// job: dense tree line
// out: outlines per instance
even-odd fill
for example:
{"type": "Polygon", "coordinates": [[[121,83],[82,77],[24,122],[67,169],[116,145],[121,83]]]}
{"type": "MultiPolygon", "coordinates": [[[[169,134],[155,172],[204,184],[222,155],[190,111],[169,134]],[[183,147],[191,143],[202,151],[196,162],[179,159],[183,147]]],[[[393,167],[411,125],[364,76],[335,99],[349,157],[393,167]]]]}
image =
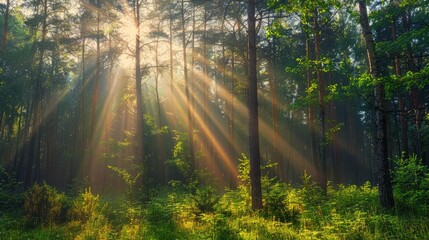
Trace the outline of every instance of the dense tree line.
{"type": "MultiPolygon", "coordinates": [[[[117,176],[136,180],[149,197],[151,187],[167,184],[171,179],[191,181],[201,169],[211,172],[219,186],[235,187],[237,180],[237,165],[241,152],[250,156],[253,195],[258,197],[259,162],[273,162],[277,164],[272,174],[287,182],[296,183],[306,170],[326,192],[328,182],[361,184],[367,181],[380,184],[383,206],[392,207],[389,197],[389,169],[394,167],[392,158],[416,154],[429,165],[428,138],[428,7],[428,1],[371,1],[368,5],[363,1],[316,0],[308,1],[239,1],[223,0],[211,1],[87,0],[83,1],[63,0],[6,0],[1,3],[0,108],[0,156],[2,166],[26,187],[43,181],[64,189],[76,179],[86,179],[100,191],[117,191],[122,184],[117,176]]],[[[253,203],[255,208],[261,208],[261,197],[253,203]]]]}

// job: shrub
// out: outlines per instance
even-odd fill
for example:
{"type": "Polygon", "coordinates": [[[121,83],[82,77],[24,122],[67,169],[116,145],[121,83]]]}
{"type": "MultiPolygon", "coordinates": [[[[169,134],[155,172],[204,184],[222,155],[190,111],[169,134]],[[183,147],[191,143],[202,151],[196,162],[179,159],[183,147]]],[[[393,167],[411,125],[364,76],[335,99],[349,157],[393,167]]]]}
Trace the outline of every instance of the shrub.
{"type": "Polygon", "coordinates": [[[193,195],[191,197],[193,201],[193,205],[194,207],[195,213],[197,216],[203,213],[211,213],[215,211],[215,206],[219,201],[219,196],[216,195],[215,190],[213,187],[208,186],[204,186],[197,189],[193,195]]]}
{"type": "Polygon", "coordinates": [[[28,223],[34,225],[43,224],[47,224],[49,225],[55,223],[59,219],[62,209],[62,205],[65,200],[65,195],[57,192],[56,189],[48,185],[44,181],[44,183],[40,185],[36,183],[25,193],[24,203],[24,207],[27,217],[28,223]]]}
{"type": "Polygon", "coordinates": [[[98,213],[100,209],[99,201],[99,197],[97,194],[96,196],[91,193],[91,189],[89,188],[84,190],[84,194],[83,192],[78,198],[74,200],[71,208],[69,213],[71,218],[84,224],[93,216],[97,214],[98,213]]]}
{"type": "Polygon", "coordinates": [[[401,158],[396,160],[396,167],[393,173],[394,193],[397,202],[396,206],[401,211],[410,211],[418,213],[427,213],[429,206],[429,171],[428,167],[423,165],[420,159],[419,160],[415,154],[407,159],[401,158]]]}
{"type": "Polygon", "coordinates": [[[201,220],[204,224],[205,222],[206,227],[202,233],[200,234],[203,235],[204,239],[212,239],[217,240],[230,239],[228,240],[240,239],[238,232],[231,228],[230,223],[229,225],[228,220],[224,215],[220,214],[215,214],[211,213],[205,214],[205,213],[201,215],[201,220]]]}
{"type": "Polygon", "coordinates": [[[293,190],[290,186],[284,183],[280,182],[273,182],[266,186],[267,192],[265,198],[265,209],[268,216],[273,218],[278,221],[285,222],[290,222],[297,223],[298,218],[300,213],[299,209],[299,205],[296,199],[296,195],[293,190]]]}
{"type": "Polygon", "coordinates": [[[238,190],[227,190],[220,198],[218,204],[219,211],[226,215],[239,216],[241,216],[247,214],[251,212],[251,201],[250,196],[248,193],[247,189],[240,185],[238,190]]]}
{"type": "Polygon", "coordinates": [[[15,178],[15,177],[8,173],[7,172],[1,165],[0,167],[0,202],[1,202],[0,206],[0,210],[13,210],[22,206],[22,202],[23,198],[22,194],[17,194],[13,191],[21,184],[15,178]]]}
{"type": "Polygon", "coordinates": [[[145,215],[145,219],[150,223],[152,224],[167,223],[172,223],[173,221],[173,210],[169,207],[167,202],[163,201],[161,200],[163,199],[155,199],[150,202],[146,207],[145,215]]]}
{"type": "Polygon", "coordinates": [[[376,187],[372,187],[370,183],[366,182],[365,184],[359,187],[355,185],[346,186],[342,184],[338,186],[338,190],[332,192],[332,196],[330,198],[330,202],[332,207],[341,212],[353,212],[357,210],[369,212],[367,211],[377,212],[378,200],[378,191],[376,187]]]}
{"type": "Polygon", "coordinates": [[[86,240],[94,240],[115,239],[111,236],[113,235],[111,226],[109,224],[107,218],[103,216],[105,215],[99,214],[93,214],[87,221],[83,226],[82,224],[82,229],[79,233],[75,238],[77,240],[81,240],[79,239],[86,240]]]}

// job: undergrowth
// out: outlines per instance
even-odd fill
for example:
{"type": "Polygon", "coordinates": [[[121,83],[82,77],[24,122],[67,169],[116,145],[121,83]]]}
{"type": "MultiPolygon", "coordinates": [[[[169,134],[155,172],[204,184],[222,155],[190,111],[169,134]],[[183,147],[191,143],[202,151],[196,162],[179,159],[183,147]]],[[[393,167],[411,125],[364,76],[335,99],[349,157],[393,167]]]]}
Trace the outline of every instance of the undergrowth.
{"type": "MultiPolygon", "coordinates": [[[[300,186],[291,186],[265,174],[262,181],[264,209],[252,212],[250,205],[248,170],[248,161],[244,155],[239,166],[241,184],[235,189],[226,189],[220,192],[212,186],[202,183],[197,177],[192,182],[192,186],[185,186],[176,182],[170,188],[158,189],[156,196],[144,203],[132,201],[126,197],[109,198],[93,194],[90,189],[83,189],[77,196],[64,194],[45,184],[34,186],[27,191],[22,202],[25,211],[20,211],[14,204],[8,205],[9,210],[0,215],[0,239],[223,239],[396,239],[429,239],[428,195],[429,189],[429,170],[413,157],[405,160],[398,159],[393,174],[396,205],[394,210],[388,211],[381,209],[378,203],[378,188],[368,182],[361,186],[351,185],[328,186],[327,196],[311,179],[311,175],[303,174],[300,186]]],[[[265,166],[263,171],[268,172],[271,166],[265,166]]]]}

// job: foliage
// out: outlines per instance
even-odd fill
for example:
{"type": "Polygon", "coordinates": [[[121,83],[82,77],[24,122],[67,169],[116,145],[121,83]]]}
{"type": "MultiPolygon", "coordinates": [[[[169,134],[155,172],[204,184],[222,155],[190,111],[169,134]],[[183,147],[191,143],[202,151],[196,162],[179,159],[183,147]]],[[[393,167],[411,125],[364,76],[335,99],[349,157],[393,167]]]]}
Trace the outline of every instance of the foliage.
{"type": "Polygon", "coordinates": [[[58,193],[56,189],[48,185],[44,181],[44,183],[40,185],[36,183],[31,188],[26,191],[24,201],[24,208],[26,213],[26,217],[29,224],[34,225],[44,224],[45,225],[49,225],[53,224],[59,220],[60,215],[62,212],[63,203],[66,198],[64,194],[58,193]]]}
{"type": "Polygon", "coordinates": [[[76,240],[85,239],[92,239],[96,240],[101,239],[99,240],[111,239],[112,232],[112,228],[108,222],[108,218],[107,220],[104,215],[100,214],[95,214],[90,217],[86,223],[82,226],[81,225],[82,229],[78,232],[80,233],[75,237],[76,240]]]}
{"type": "Polygon", "coordinates": [[[0,201],[1,203],[0,210],[4,211],[7,210],[19,208],[22,204],[23,196],[14,192],[14,189],[18,187],[21,183],[19,182],[12,176],[8,173],[6,171],[1,165],[0,167],[0,201]]]}
{"type": "Polygon", "coordinates": [[[394,195],[397,202],[397,210],[408,212],[429,213],[429,170],[428,166],[423,165],[421,160],[416,155],[412,155],[408,158],[399,158],[395,161],[396,165],[393,175],[394,191],[394,195]]]}
{"type": "Polygon", "coordinates": [[[177,168],[179,171],[184,177],[187,182],[191,181],[191,174],[192,176],[189,160],[188,153],[189,145],[188,147],[189,142],[187,133],[182,133],[178,131],[173,131],[174,135],[175,143],[173,150],[173,158],[167,162],[169,163],[169,164],[177,168]]]}
{"type": "Polygon", "coordinates": [[[319,206],[325,199],[321,188],[315,182],[311,180],[311,175],[307,174],[306,170],[302,176],[301,175],[302,184],[299,190],[300,201],[303,203],[304,207],[309,206],[319,206]]]}
{"type": "MultiPolygon", "coordinates": [[[[19,212],[0,215],[0,235],[8,239],[187,239],[427,239],[429,232],[428,219],[424,212],[410,211],[404,215],[379,211],[377,188],[368,183],[361,186],[349,185],[339,185],[337,189],[329,187],[327,196],[319,196],[319,187],[312,182],[309,175],[304,174],[302,186],[296,188],[284,183],[279,182],[272,178],[263,184],[265,211],[254,212],[250,209],[249,198],[242,189],[230,190],[219,196],[213,188],[202,186],[194,192],[166,189],[146,204],[136,203],[131,204],[126,198],[107,199],[111,207],[100,207],[100,197],[93,195],[89,189],[73,200],[69,216],[75,215],[65,225],[43,225],[36,228],[26,229],[25,224],[19,212]]],[[[415,166],[411,167],[414,163],[407,162],[406,166],[415,170],[415,166]]],[[[415,209],[421,209],[422,203],[415,203],[415,209]]],[[[44,187],[55,192],[52,187],[44,187]]],[[[412,170],[405,168],[408,173],[412,170]]]]}
{"type": "Polygon", "coordinates": [[[198,188],[192,196],[193,204],[197,216],[204,213],[212,213],[216,210],[215,209],[217,202],[218,204],[219,198],[216,193],[214,188],[210,186],[204,186],[199,188],[198,188]]]}
{"type": "Polygon", "coordinates": [[[357,210],[365,212],[378,212],[378,191],[376,187],[371,186],[370,182],[366,182],[364,185],[360,186],[353,185],[347,186],[341,184],[338,186],[338,190],[330,192],[331,196],[329,200],[331,207],[336,209],[337,212],[345,213],[352,212],[357,210]]]}
{"type": "Polygon", "coordinates": [[[265,209],[267,216],[275,220],[282,222],[291,222],[296,224],[299,218],[301,212],[301,208],[300,204],[297,200],[298,198],[297,191],[291,187],[291,186],[281,182],[272,183],[266,187],[265,202],[265,209]]]}
{"type": "Polygon", "coordinates": [[[69,211],[70,218],[76,221],[78,221],[82,224],[84,224],[95,215],[99,213],[100,209],[99,200],[99,195],[93,195],[90,188],[84,190],[84,191],[79,197],[74,200],[71,208],[69,211]]]}
{"type": "Polygon", "coordinates": [[[77,233],[74,239],[110,239],[112,232],[112,227],[109,222],[104,213],[106,211],[108,204],[100,205],[99,195],[95,195],[92,193],[90,188],[83,190],[85,191],[73,201],[72,206],[69,212],[70,220],[69,227],[77,233]]]}
{"type": "Polygon", "coordinates": [[[82,192],[84,192],[88,187],[89,189],[89,179],[86,175],[86,177],[80,178],[74,178],[69,186],[67,191],[66,194],[71,197],[76,197],[80,196],[82,192]]]}
{"type": "Polygon", "coordinates": [[[141,195],[141,191],[139,191],[139,180],[141,177],[142,172],[138,172],[134,175],[133,175],[125,169],[124,169],[110,165],[109,164],[108,168],[117,174],[124,182],[126,184],[125,195],[127,199],[133,201],[133,200],[137,200],[141,198],[140,193],[141,195]]]}

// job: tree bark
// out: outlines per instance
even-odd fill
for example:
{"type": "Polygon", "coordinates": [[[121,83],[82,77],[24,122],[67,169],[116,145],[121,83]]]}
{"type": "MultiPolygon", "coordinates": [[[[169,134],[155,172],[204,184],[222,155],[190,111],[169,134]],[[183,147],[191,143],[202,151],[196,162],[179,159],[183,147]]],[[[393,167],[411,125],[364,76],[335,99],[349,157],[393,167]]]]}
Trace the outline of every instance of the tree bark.
{"type": "Polygon", "coordinates": [[[369,24],[365,0],[359,0],[359,9],[360,23],[366,46],[368,57],[370,74],[376,82],[374,89],[376,118],[376,153],[378,165],[379,193],[380,203],[383,208],[390,209],[394,207],[394,203],[392,186],[390,174],[389,163],[387,148],[387,125],[385,91],[384,84],[380,78],[380,67],[378,61],[378,57],[375,49],[375,45],[369,24]]]}
{"type": "MultiPolygon", "coordinates": [[[[39,51],[38,68],[35,77],[35,82],[33,103],[32,116],[32,129],[29,147],[28,161],[27,163],[26,176],[24,184],[26,188],[30,187],[33,183],[33,164],[36,163],[36,166],[39,162],[40,142],[40,133],[41,123],[40,118],[43,117],[43,106],[42,108],[41,103],[43,88],[43,62],[45,51],[43,47],[39,51]]],[[[43,43],[46,41],[47,31],[48,4],[49,1],[45,0],[41,2],[42,6],[42,27],[41,38],[40,42],[43,43]]]]}
{"type": "MultiPolygon", "coordinates": [[[[400,143],[401,150],[400,148],[401,153],[404,157],[408,157],[408,126],[406,118],[405,107],[405,100],[404,93],[402,93],[398,98],[398,107],[400,112],[399,114],[401,130],[401,145],[400,143]]],[[[401,67],[401,62],[399,57],[399,53],[395,55],[394,64],[395,74],[398,78],[402,76],[401,67]]],[[[396,19],[393,19],[392,26],[392,40],[395,41],[397,40],[397,36],[396,19]]]]}
{"type": "Polygon", "coordinates": [[[101,73],[101,51],[100,47],[101,43],[101,31],[100,27],[101,21],[101,0],[97,0],[96,17],[96,65],[94,83],[94,88],[92,97],[91,110],[91,114],[89,140],[89,157],[85,159],[85,163],[83,164],[85,167],[84,171],[87,175],[91,174],[91,164],[94,163],[97,156],[97,149],[98,139],[99,134],[97,134],[97,126],[99,122],[98,119],[99,118],[97,112],[98,108],[99,96],[99,88],[101,73]]]}
{"type": "MultiPolygon", "coordinates": [[[[4,13],[4,23],[3,34],[2,38],[3,38],[1,51],[6,52],[8,40],[9,30],[9,16],[10,12],[11,0],[6,0],[5,8],[4,13]]],[[[0,122],[1,124],[1,120],[0,122]]]]}
{"type": "Polygon", "coordinates": [[[263,208],[262,199],[261,180],[260,157],[259,135],[258,122],[257,74],[256,33],[255,25],[256,23],[255,13],[256,9],[256,0],[249,0],[247,9],[248,19],[248,100],[249,130],[250,177],[251,187],[252,209],[257,210],[263,208]]]}
{"type": "Polygon", "coordinates": [[[141,43],[140,36],[140,4],[141,4],[140,0],[134,0],[134,16],[135,26],[137,31],[135,38],[135,81],[136,107],[136,134],[135,138],[136,142],[136,154],[135,152],[137,162],[142,164],[144,169],[146,169],[144,155],[144,144],[143,131],[144,121],[143,110],[142,87],[141,60],[140,47],[141,43]]]}
{"type": "Polygon", "coordinates": [[[320,46],[320,31],[321,31],[319,23],[319,11],[317,8],[314,13],[314,35],[315,55],[315,59],[317,63],[316,75],[317,75],[318,86],[319,116],[319,125],[320,123],[319,136],[320,141],[319,144],[319,166],[318,173],[319,177],[318,181],[325,195],[326,195],[327,191],[326,158],[326,148],[327,144],[326,131],[326,124],[325,117],[326,117],[324,100],[325,94],[325,82],[323,78],[322,67],[320,61],[321,61],[320,46]]]}
{"type": "Polygon", "coordinates": [[[190,90],[190,86],[188,73],[187,58],[187,45],[186,40],[185,17],[185,11],[184,0],[182,0],[181,3],[181,9],[182,31],[182,36],[183,58],[184,69],[185,91],[186,98],[187,114],[188,134],[189,140],[189,146],[188,153],[190,161],[191,171],[195,170],[195,162],[194,145],[193,136],[192,113],[192,108],[190,90]]]}

